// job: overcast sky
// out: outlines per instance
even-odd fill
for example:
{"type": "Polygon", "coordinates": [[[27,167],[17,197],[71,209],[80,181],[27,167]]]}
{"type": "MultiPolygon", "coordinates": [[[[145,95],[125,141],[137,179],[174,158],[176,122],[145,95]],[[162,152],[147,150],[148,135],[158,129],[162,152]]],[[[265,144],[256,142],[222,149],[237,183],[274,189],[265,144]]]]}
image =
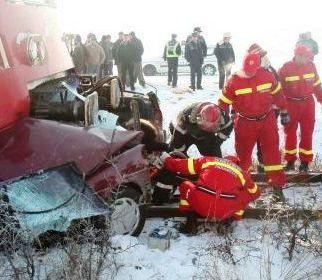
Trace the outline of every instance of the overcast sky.
{"type": "Polygon", "coordinates": [[[164,45],[171,33],[177,33],[180,40],[185,39],[195,26],[200,26],[209,45],[215,44],[221,37],[223,32],[230,31],[233,36],[233,43],[237,51],[237,55],[241,56],[249,45],[255,41],[261,44],[271,53],[271,59],[277,63],[291,57],[293,47],[300,32],[311,30],[314,38],[322,45],[322,38],[321,1],[308,0],[304,1],[292,0],[272,0],[268,1],[252,0],[223,0],[219,1],[213,0],[193,0],[189,1],[179,0],[119,0],[115,1],[97,0],[86,1],[82,0],[58,0],[59,15],[63,30],[67,32],[79,33],[84,37],[89,32],[96,33],[99,37],[103,34],[111,34],[114,40],[120,30],[127,32],[134,30],[144,43],[146,57],[157,56],[161,55],[164,45]]]}

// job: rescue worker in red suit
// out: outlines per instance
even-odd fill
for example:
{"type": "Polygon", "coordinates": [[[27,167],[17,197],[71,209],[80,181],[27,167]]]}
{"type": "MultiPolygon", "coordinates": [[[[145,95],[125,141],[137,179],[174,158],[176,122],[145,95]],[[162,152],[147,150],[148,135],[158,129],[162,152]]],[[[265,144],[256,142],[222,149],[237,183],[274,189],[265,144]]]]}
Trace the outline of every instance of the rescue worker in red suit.
{"type": "Polygon", "coordinates": [[[183,176],[187,176],[198,175],[197,182],[184,181],[179,185],[180,195],[180,202],[179,206],[182,211],[194,212],[203,217],[216,220],[220,222],[232,218],[238,220],[242,218],[245,209],[248,204],[260,196],[260,190],[250,177],[248,173],[243,171],[238,164],[238,158],[230,156],[225,158],[209,157],[203,157],[196,159],[191,158],[185,159],[178,159],[168,155],[160,157],[164,162],[164,168],[172,172],[178,173],[183,176]]]}
{"type": "Polygon", "coordinates": [[[219,106],[228,111],[231,104],[236,113],[234,125],[235,133],[235,147],[237,155],[241,162],[240,166],[244,170],[250,171],[252,163],[252,151],[257,141],[259,141],[262,152],[264,167],[269,183],[273,188],[274,192],[274,199],[283,201],[284,199],[282,188],[285,184],[285,176],[283,168],[281,164],[281,155],[279,149],[279,140],[277,124],[275,113],[273,109],[273,104],[282,109],[281,114],[281,121],[283,125],[289,121],[289,117],[285,108],[285,102],[284,97],[281,91],[281,85],[276,79],[272,73],[260,66],[261,60],[259,54],[248,54],[244,58],[242,69],[230,77],[225,86],[219,101],[219,106]]]}
{"type": "MultiPolygon", "coordinates": [[[[256,53],[260,55],[261,61],[261,67],[265,68],[265,69],[273,74],[277,81],[280,81],[279,78],[278,74],[275,68],[272,66],[268,57],[267,51],[261,48],[261,46],[255,43],[248,48],[247,52],[250,53],[256,53]]],[[[264,167],[263,163],[262,154],[260,146],[259,141],[257,141],[257,157],[258,161],[257,170],[258,173],[264,173],[264,167]]],[[[275,112],[277,119],[280,113],[278,108],[275,108],[275,112]]]]}
{"type": "Polygon", "coordinates": [[[315,102],[313,97],[313,93],[318,101],[318,102],[322,103],[322,94],[321,83],[315,66],[311,59],[313,55],[309,48],[303,45],[300,45],[295,48],[294,57],[291,61],[285,63],[279,71],[279,75],[282,83],[284,94],[286,98],[288,111],[290,115],[291,122],[284,127],[285,137],[285,144],[284,157],[287,162],[285,170],[294,170],[295,168],[294,164],[297,159],[299,154],[300,163],[299,171],[304,172],[308,172],[308,164],[313,160],[312,141],[312,137],[314,129],[315,117],[315,102]],[[300,141],[298,145],[297,141],[297,133],[298,125],[300,128],[300,141]]]}

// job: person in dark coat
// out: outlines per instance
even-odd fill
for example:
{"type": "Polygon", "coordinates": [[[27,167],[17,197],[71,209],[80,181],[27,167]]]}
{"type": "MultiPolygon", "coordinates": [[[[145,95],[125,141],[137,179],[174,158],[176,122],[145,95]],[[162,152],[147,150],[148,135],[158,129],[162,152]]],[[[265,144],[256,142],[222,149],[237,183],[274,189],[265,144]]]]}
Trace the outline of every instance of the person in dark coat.
{"type": "Polygon", "coordinates": [[[115,65],[117,66],[118,74],[119,77],[122,81],[121,65],[120,60],[118,56],[120,44],[124,41],[124,34],[123,32],[119,32],[119,37],[114,43],[112,49],[112,54],[114,61],[115,65]]]}
{"type": "Polygon", "coordinates": [[[222,41],[217,43],[217,44],[214,50],[214,53],[217,59],[218,64],[219,76],[219,89],[222,89],[224,85],[226,77],[230,76],[233,63],[235,63],[235,56],[233,48],[230,42],[231,37],[230,33],[226,32],[228,33],[224,33],[222,41]]]}
{"type": "Polygon", "coordinates": [[[129,74],[130,84],[131,90],[135,90],[134,83],[135,83],[134,76],[134,64],[136,60],[136,56],[137,54],[135,46],[131,41],[130,35],[128,34],[124,34],[124,40],[120,45],[118,49],[118,53],[117,56],[121,65],[122,81],[122,83],[125,89],[126,81],[126,77],[127,73],[129,74]]]}
{"type": "Polygon", "coordinates": [[[113,44],[111,41],[111,36],[109,35],[103,35],[101,40],[100,44],[104,51],[105,55],[105,59],[100,68],[100,72],[99,74],[100,78],[104,77],[108,75],[113,75],[113,59],[112,52],[113,44]]]}
{"type": "Polygon", "coordinates": [[[80,35],[76,35],[75,40],[75,47],[72,53],[72,59],[74,63],[75,67],[75,70],[77,74],[81,74],[85,73],[85,48],[83,44],[82,43],[81,37],[80,35]]]}
{"type": "Polygon", "coordinates": [[[174,150],[182,152],[186,154],[189,147],[194,144],[196,145],[200,153],[204,156],[211,156],[222,157],[221,146],[222,143],[229,138],[233,128],[233,123],[230,118],[229,114],[222,110],[216,105],[210,102],[197,102],[199,103],[194,103],[188,106],[179,113],[175,120],[170,123],[170,131],[172,135],[170,143],[170,148],[174,150]]]}
{"type": "Polygon", "coordinates": [[[177,36],[176,34],[172,34],[172,38],[166,45],[164,49],[163,59],[168,62],[168,85],[171,85],[172,82],[172,87],[176,87],[177,86],[178,68],[178,59],[180,56],[182,52],[180,43],[176,40],[177,36]]]}
{"type": "Polygon", "coordinates": [[[204,58],[203,51],[202,42],[201,44],[198,40],[198,36],[197,32],[192,34],[192,39],[186,44],[185,49],[185,58],[190,64],[190,71],[191,83],[190,87],[193,91],[196,89],[196,85],[195,80],[197,75],[197,89],[203,89],[201,85],[202,77],[202,66],[204,58]]]}
{"type": "Polygon", "coordinates": [[[134,78],[135,84],[138,79],[140,85],[144,87],[145,87],[145,82],[143,74],[142,65],[142,56],[144,52],[144,48],[142,42],[139,38],[136,37],[135,32],[132,31],[130,34],[131,40],[135,48],[136,54],[135,52],[134,71],[134,78]]]}
{"type": "Polygon", "coordinates": [[[197,36],[199,44],[200,44],[202,51],[203,57],[206,57],[207,55],[207,45],[205,40],[203,36],[201,35],[202,31],[200,27],[196,27],[193,29],[193,33],[187,37],[186,44],[190,42],[192,39],[194,33],[197,36]]]}

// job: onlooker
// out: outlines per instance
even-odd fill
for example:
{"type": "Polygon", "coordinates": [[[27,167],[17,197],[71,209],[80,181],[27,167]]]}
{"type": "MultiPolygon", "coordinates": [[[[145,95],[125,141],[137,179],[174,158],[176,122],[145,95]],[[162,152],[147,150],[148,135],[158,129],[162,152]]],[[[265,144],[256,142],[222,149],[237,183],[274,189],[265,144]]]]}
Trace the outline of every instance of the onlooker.
{"type": "Polygon", "coordinates": [[[207,55],[207,45],[203,36],[201,35],[202,31],[200,27],[195,27],[192,34],[188,36],[187,41],[186,39],[186,44],[190,42],[192,39],[194,33],[197,37],[199,45],[200,44],[202,51],[203,57],[206,57],[207,55]]]}
{"type": "Polygon", "coordinates": [[[190,87],[193,91],[196,89],[195,78],[197,74],[197,89],[203,89],[201,85],[202,77],[202,70],[201,70],[204,58],[203,53],[203,49],[202,44],[198,39],[198,33],[193,33],[192,35],[192,39],[186,44],[185,49],[185,56],[186,60],[190,63],[190,73],[191,83],[190,87]]]}
{"type": "Polygon", "coordinates": [[[104,62],[105,58],[105,54],[103,49],[97,42],[96,36],[94,34],[90,33],[88,36],[87,41],[88,42],[85,47],[86,49],[85,64],[86,62],[86,73],[89,74],[98,75],[101,64],[104,62]]]}
{"type": "Polygon", "coordinates": [[[126,81],[126,77],[127,73],[129,74],[131,90],[135,90],[134,83],[135,83],[134,76],[134,64],[136,60],[136,54],[137,56],[136,50],[134,45],[131,41],[130,35],[128,34],[124,34],[124,40],[120,45],[118,49],[118,53],[117,56],[121,65],[121,71],[122,75],[121,78],[123,86],[125,89],[126,81]]]}
{"type": "Polygon", "coordinates": [[[71,55],[72,55],[72,59],[74,63],[75,67],[75,70],[77,74],[83,74],[85,71],[85,49],[83,43],[82,45],[82,40],[80,35],[76,35],[75,40],[75,47],[71,55]]]}
{"type": "Polygon", "coordinates": [[[114,43],[112,49],[112,53],[115,64],[117,66],[118,74],[119,77],[122,81],[121,65],[120,60],[118,56],[120,44],[124,41],[124,34],[123,32],[119,32],[119,37],[114,43]]]}
{"type": "Polygon", "coordinates": [[[109,75],[113,75],[113,57],[112,52],[113,44],[111,41],[111,36],[109,35],[103,35],[101,40],[100,44],[104,51],[105,55],[105,59],[103,63],[100,68],[100,77],[103,77],[109,75]]]}
{"type": "Polygon", "coordinates": [[[176,87],[177,85],[178,62],[178,58],[181,54],[181,52],[182,52],[180,43],[176,40],[177,36],[176,34],[172,34],[172,38],[166,45],[164,51],[163,57],[166,62],[167,60],[168,66],[168,85],[171,85],[171,81],[172,83],[172,87],[176,87]]]}
{"type": "Polygon", "coordinates": [[[140,85],[144,87],[145,87],[145,82],[143,74],[142,65],[142,57],[144,50],[144,48],[141,40],[136,37],[135,32],[132,31],[130,34],[131,40],[135,48],[135,52],[134,69],[134,82],[136,82],[138,78],[138,80],[140,85]]]}
{"type": "Polygon", "coordinates": [[[304,45],[306,46],[310,49],[313,54],[312,61],[314,57],[314,56],[318,54],[319,51],[317,42],[314,40],[312,38],[311,32],[307,31],[307,32],[299,34],[299,38],[296,44],[297,45],[304,45]]]}
{"type": "Polygon", "coordinates": [[[225,77],[229,77],[231,73],[231,69],[233,64],[235,61],[235,56],[233,48],[230,42],[231,37],[230,33],[227,32],[223,34],[223,40],[217,43],[217,44],[214,50],[214,53],[217,58],[219,74],[219,89],[222,89],[224,85],[225,79],[225,77]]]}

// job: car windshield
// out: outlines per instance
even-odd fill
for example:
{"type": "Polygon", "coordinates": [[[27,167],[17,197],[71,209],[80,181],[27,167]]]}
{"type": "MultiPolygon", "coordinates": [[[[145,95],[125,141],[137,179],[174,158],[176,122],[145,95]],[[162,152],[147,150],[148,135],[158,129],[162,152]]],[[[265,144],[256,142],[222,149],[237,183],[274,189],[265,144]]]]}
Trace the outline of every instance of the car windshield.
{"type": "Polygon", "coordinates": [[[19,227],[22,235],[26,236],[26,238],[34,238],[40,234],[50,230],[61,231],[67,230],[73,220],[104,214],[108,211],[105,206],[96,196],[83,180],[82,176],[75,172],[75,167],[71,164],[65,165],[41,172],[9,182],[0,184],[1,204],[7,203],[9,207],[7,207],[13,214],[15,220],[19,223],[19,227]]]}

